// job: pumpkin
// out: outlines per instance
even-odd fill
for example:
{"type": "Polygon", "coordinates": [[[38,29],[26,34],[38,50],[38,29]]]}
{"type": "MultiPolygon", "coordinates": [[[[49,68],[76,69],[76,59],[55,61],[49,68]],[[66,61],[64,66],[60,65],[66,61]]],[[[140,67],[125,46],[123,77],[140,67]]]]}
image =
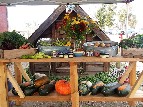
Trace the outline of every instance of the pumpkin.
{"type": "Polygon", "coordinates": [[[62,95],[67,95],[71,93],[71,89],[70,84],[68,81],[64,80],[60,80],[56,82],[55,87],[56,92],[62,95]]]}

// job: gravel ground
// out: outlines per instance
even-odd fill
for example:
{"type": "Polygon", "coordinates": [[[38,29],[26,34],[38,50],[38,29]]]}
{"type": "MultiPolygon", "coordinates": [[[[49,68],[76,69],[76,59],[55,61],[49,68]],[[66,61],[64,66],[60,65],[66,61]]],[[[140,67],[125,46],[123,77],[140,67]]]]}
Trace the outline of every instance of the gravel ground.
{"type": "MultiPolygon", "coordinates": [[[[38,102],[23,102],[21,106],[16,106],[11,104],[11,106],[9,107],[71,107],[71,102],[40,102],[36,101],[38,102]]],[[[128,105],[128,102],[103,102],[105,101],[101,102],[94,102],[88,101],[90,102],[80,102],[80,107],[132,107],[128,105]]],[[[143,102],[136,102],[136,106],[134,107],[143,107],[143,102]]]]}

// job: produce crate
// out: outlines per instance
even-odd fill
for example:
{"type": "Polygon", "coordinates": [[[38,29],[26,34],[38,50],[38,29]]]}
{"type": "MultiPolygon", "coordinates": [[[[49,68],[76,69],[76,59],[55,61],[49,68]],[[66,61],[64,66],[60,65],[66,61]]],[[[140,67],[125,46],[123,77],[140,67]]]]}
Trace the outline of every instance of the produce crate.
{"type": "Polygon", "coordinates": [[[128,49],[121,49],[121,56],[125,57],[126,58],[143,58],[143,48],[130,48],[128,49]]]}
{"type": "Polygon", "coordinates": [[[7,50],[3,50],[3,56],[0,58],[9,59],[18,58],[22,56],[23,55],[31,54],[32,55],[36,53],[36,49],[34,48],[30,48],[32,49],[19,49],[7,50]]]}

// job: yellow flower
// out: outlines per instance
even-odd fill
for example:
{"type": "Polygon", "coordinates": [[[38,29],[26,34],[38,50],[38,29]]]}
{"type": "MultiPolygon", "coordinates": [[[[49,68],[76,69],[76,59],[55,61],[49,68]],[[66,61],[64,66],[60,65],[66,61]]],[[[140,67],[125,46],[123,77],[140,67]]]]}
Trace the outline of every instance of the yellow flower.
{"type": "Polygon", "coordinates": [[[64,19],[69,19],[69,14],[65,14],[64,19]]]}
{"type": "Polygon", "coordinates": [[[72,25],[77,24],[81,23],[80,22],[75,20],[73,20],[72,24],[71,22],[72,25]]]}

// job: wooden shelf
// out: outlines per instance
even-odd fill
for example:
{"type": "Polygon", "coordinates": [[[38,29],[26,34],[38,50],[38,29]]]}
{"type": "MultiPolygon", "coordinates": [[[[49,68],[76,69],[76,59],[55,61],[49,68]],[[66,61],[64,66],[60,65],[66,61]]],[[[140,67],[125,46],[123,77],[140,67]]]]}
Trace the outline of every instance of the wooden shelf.
{"type": "MultiPolygon", "coordinates": [[[[70,95],[66,95],[66,96],[58,94],[59,93],[54,92],[52,93],[48,94],[50,95],[44,96],[35,95],[33,96],[26,96],[25,98],[21,98],[18,96],[14,96],[14,95],[10,93],[8,99],[10,101],[70,101],[71,97],[70,95]]],[[[143,101],[143,91],[139,90],[137,90],[137,92],[134,97],[134,98],[123,97],[115,96],[111,96],[105,97],[105,96],[101,94],[96,95],[92,96],[94,95],[79,96],[79,101],[143,101]]]]}
{"type": "Polygon", "coordinates": [[[3,60],[5,59],[0,60],[0,69],[1,67],[0,73],[0,77],[1,75],[0,81],[2,81],[0,95],[2,101],[0,102],[0,106],[5,105],[7,105],[4,107],[8,107],[7,102],[10,101],[54,101],[71,101],[72,103],[72,107],[79,107],[79,101],[127,101],[131,102],[138,101],[143,101],[143,91],[139,90],[138,90],[140,85],[141,85],[143,78],[143,72],[142,72],[137,80],[136,79],[136,62],[139,61],[143,62],[143,59],[136,58],[132,58],[114,57],[108,58],[88,57],[75,57],[73,58],[62,58],[36,59],[15,59],[3,60]],[[129,62],[129,65],[126,71],[122,76],[122,77],[119,82],[119,83],[123,84],[127,77],[129,77],[130,81],[130,85],[132,86],[132,90],[131,91],[127,97],[120,97],[114,96],[106,97],[102,95],[91,96],[79,96],[78,89],[78,62],[129,62]],[[21,83],[21,78],[18,78],[24,76],[28,82],[30,79],[28,75],[27,75],[25,71],[22,67],[21,62],[68,62],[69,64],[70,71],[69,74],[70,77],[71,95],[65,96],[60,95],[55,92],[52,93],[46,96],[41,96],[37,95],[31,96],[24,96],[24,94],[20,88],[18,84],[19,83],[21,83]],[[5,87],[5,84],[7,84],[7,76],[16,90],[19,94],[19,96],[7,95],[7,87],[5,87]],[[17,78],[14,78],[6,66],[6,62],[14,62],[14,66],[16,72],[17,70],[15,77],[17,78]],[[8,100],[7,98],[8,96],[8,100]]]}
{"type": "Polygon", "coordinates": [[[32,95],[34,96],[25,96],[25,98],[21,98],[18,96],[14,96],[10,91],[8,99],[10,101],[70,101],[71,97],[70,95],[66,95],[66,96],[58,94],[59,93],[53,92],[46,96],[32,95]]]}

